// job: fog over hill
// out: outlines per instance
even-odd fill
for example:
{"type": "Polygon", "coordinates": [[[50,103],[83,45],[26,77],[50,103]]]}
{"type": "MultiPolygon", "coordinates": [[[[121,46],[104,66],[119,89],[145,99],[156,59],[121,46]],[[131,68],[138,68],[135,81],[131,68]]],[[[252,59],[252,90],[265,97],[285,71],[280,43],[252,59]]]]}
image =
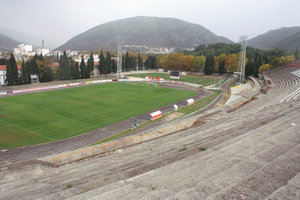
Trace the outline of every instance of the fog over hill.
{"type": "Polygon", "coordinates": [[[17,46],[18,42],[15,40],[13,40],[13,39],[1,34],[0,35],[0,51],[5,51],[5,52],[9,51],[13,51],[13,48],[17,46]]]}
{"type": "Polygon", "coordinates": [[[43,36],[35,34],[29,33],[28,33],[21,31],[13,30],[4,28],[0,28],[0,34],[2,34],[11,38],[17,41],[19,41],[18,44],[22,43],[27,44],[33,45],[34,49],[35,48],[41,47],[43,39],[45,42],[45,47],[50,49],[54,49],[55,48],[63,43],[60,39],[56,38],[43,37],[43,36]]]}
{"type": "Polygon", "coordinates": [[[95,49],[112,50],[117,48],[117,43],[119,36],[123,44],[132,45],[144,45],[150,47],[188,48],[195,47],[200,44],[208,44],[221,42],[226,43],[233,43],[228,39],[217,35],[200,25],[187,22],[178,19],[172,18],[148,17],[144,17],[140,16],[140,17],[127,18],[106,23],[99,25],[80,34],[74,37],[61,46],[56,49],[63,50],[67,49],[80,50],[86,50],[90,51],[95,49]]]}
{"type": "Polygon", "coordinates": [[[297,27],[283,27],[279,29],[273,30],[271,30],[263,34],[257,36],[249,41],[249,46],[252,46],[257,48],[266,49],[278,48],[287,49],[293,49],[300,48],[300,26],[295,26],[297,27]]]}

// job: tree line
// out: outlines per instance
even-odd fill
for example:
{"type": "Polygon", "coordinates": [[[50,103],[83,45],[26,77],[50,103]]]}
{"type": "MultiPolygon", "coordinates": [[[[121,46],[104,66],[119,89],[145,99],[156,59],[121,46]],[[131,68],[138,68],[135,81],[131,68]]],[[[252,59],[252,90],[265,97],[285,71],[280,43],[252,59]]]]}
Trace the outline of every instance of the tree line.
{"type": "MultiPolygon", "coordinates": [[[[21,67],[21,74],[18,73],[17,64],[13,54],[12,53],[9,59],[0,59],[0,64],[7,65],[7,73],[6,84],[8,85],[31,84],[31,75],[36,74],[40,82],[44,82],[53,81],[54,79],[59,80],[87,79],[91,77],[91,75],[95,68],[99,70],[101,74],[107,75],[113,73],[117,73],[117,63],[115,59],[112,59],[112,56],[110,52],[107,52],[105,56],[102,50],[99,55],[100,59],[99,65],[95,65],[94,59],[93,52],[91,52],[86,64],[83,55],[80,63],[74,61],[72,57],[68,57],[65,50],[61,56],[45,57],[45,58],[41,55],[36,55],[32,58],[27,60],[26,62],[22,61],[21,67]],[[58,61],[58,67],[52,67],[51,64],[58,61]]],[[[144,66],[143,60],[147,56],[138,54],[130,53],[126,53],[123,57],[122,61],[123,71],[129,71],[142,70],[144,66]]],[[[148,68],[153,68],[153,66],[148,66],[148,68]]],[[[153,65],[153,61],[152,63],[147,65],[153,65]]],[[[150,58],[151,61],[151,55],[150,58]]]]}
{"type": "MultiPolygon", "coordinates": [[[[173,53],[166,55],[144,55],[128,52],[122,55],[122,72],[149,69],[155,69],[160,68],[168,70],[174,70],[196,72],[203,72],[208,75],[215,73],[223,74],[238,71],[240,48],[240,44],[226,44],[220,43],[206,46],[201,44],[193,51],[178,53],[173,53]]],[[[93,52],[90,53],[90,56],[86,64],[83,56],[80,63],[76,62],[64,52],[60,57],[45,58],[41,55],[36,55],[32,58],[26,61],[22,61],[21,75],[18,73],[16,61],[12,53],[8,60],[4,59],[0,59],[0,64],[7,64],[7,77],[6,81],[7,85],[27,84],[31,83],[31,75],[36,74],[41,82],[47,82],[55,79],[60,80],[83,79],[90,78],[94,68],[98,69],[100,73],[106,75],[117,72],[117,64],[116,60],[111,58],[117,54],[107,52],[105,56],[101,50],[99,54],[100,60],[99,65],[96,66],[94,61],[93,52]],[[53,62],[59,62],[59,67],[50,67],[53,62]]],[[[284,50],[277,49],[269,50],[264,50],[247,47],[245,73],[246,76],[258,76],[258,74],[271,69],[275,67],[284,65],[300,58],[300,54],[297,48],[294,54],[284,50]]]]}
{"type": "MultiPolygon", "coordinates": [[[[240,51],[240,44],[227,44],[219,43],[206,46],[204,45],[199,45],[195,50],[181,53],[172,53],[168,55],[158,55],[152,56],[151,60],[155,60],[155,64],[152,64],[151,68],[161,68],[169,70],[174,70],[196,72],[203,72],[208,75],[215,73],[223,74],[226,73],[232,73],[238,71],[240,51]]],[[[278,66],[281,66],[294,61],[295,59],[299,59],[300,55],[297,49],[295,53],[279,49],[267,50],[263,50],[250,47],[247,47],[245,72],[246,76],[250,76],[251,75],[257,77],[259,72],[260,73],[278,66]]],[[[144,65],[146,66],[147,59],[144,65]]]]}
{"type": "Polygon", "coordinates": [[[53,74],[51,69],[50,68],[50,63],[46,61],[42,55],[36,55],[31,59],[26,61],[26,63],[23,59],[21,65],[21,70],[20,75],[17,65],[17,63],[13,54],[11,52],[10,58],[7,60],[2,60],[2,64],[6,64],[6,81],[5,79],[6,84],[10,86],[13,85],[30,84],[31,82],[31,76],[32,74],[36,74],[40,81],[41,82],[48,82],[53,80],[53,74]]]}

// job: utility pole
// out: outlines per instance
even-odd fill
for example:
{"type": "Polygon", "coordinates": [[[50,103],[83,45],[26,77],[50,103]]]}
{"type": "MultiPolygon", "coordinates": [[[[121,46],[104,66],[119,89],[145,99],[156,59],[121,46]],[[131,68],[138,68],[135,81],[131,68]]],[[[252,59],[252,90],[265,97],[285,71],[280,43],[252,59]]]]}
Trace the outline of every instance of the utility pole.
{"type": "Polygon", "coordinates": [[[122,47],[120,43],[120,38],[119,36],[118,43],[118,51],[117,66],[117,76],[119,79],[122,75],[122,47]]]}
{"type": "Polygon", "coordinates": [[[239,37],[239,42],[241,45],[241,50],[239,60],[239,71],[240,73],[239,76],[240,74],[239,81],[241,85],[244,81],[245,77],[245,67],[246,51],[247,35],[243,35],[239,37]]]}

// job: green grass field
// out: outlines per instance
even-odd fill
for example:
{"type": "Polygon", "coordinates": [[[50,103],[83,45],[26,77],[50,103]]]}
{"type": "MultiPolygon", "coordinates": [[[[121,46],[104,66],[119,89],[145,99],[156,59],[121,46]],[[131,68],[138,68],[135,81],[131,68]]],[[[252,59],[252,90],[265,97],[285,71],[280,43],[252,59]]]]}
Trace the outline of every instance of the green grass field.
{"type": "Polygon", "coordinates": [[[187,76],[181,75],[179,80],[174,79],[170,79],[170,75],[166,73],[147,73],[143,74],[130,74],[126,76],[140,77],[145,78],[143,77],[149,76],[160,77],[165,79],[166,80],[172,80],[185,82],[197,84],[204,86],[207,86],[217,84],[223,81],[225,79],[217,78],[211,78],[200,76],[199,76],[185,75],[187,76]]]}
{"type": "Polygon", "coordinates": [[[196,92],[157,87],[137,83],[136,85],[124,83],[113,83],[109,84],[103,84],[45,92],[29,94],[0,98],[0,149],[10,148],[49,142],[63,139],[85,133],[92,130],[97,129],[110,124],[118,122],[149,111],[192,96],[197,94],[196,92]]]}

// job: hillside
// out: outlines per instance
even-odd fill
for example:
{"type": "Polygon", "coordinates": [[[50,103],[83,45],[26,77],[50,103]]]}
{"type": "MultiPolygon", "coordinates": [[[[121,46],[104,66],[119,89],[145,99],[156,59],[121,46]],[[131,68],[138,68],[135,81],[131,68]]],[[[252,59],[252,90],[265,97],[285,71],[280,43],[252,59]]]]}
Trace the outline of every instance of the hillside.
{"type": "Polygon", "coordinates": [[[41,47],[43,38],[45,42],[45,47],[50,49],[54,49],[55,48],[63,43],[62,41],[56,38],[43,37],[43,36],[38,35],[30,33],[28,33],[20,31],[12,30],[4,28],[0,28],[0,33],[13,39],[21,42],[27,44],[31,44],[35,48],[41,47]]]}
{"type": "Polygon", "coordinates": [[[298,32],[286,38],[285,39],[278,42],[273,46],[275,47],[285,49],[293,49],[293,50],[297,48],[300,49],[300,31],[298,31],[298,32]]]}
{"type": "Polygon", "coordinates": [[[266,49],[276,48],[289,49],[295,49],[296,47],[300,48],[300,26],[296,27],[285,27],[278,29],[269,31],[254,38],[250,40],[248,44],[253,47],[257,48],[266,49]]]}
{"type": "Polygon", "coordinates": [[[63,50],[67,49],[80,50],[87,50],[102,49],[109,50],[116,49],[118,38],[121,37],[122,44],[131,45],[144,45],[150,47],[163,47],[186,48],[195,47],[200,44],[206,44],[222,42],[225,43],[232,43],[230,40],[216,35],[202,26],[195,24],[172,18],[146,17],[134,17],[132,18],[123,19],[102,24],[91,29],[76,36],[57,49],[63,50]]]}
{"type": "Polygon", "coordinates": [[[0,51],[12,51],[14,47],[16,47],[18,44],[18,42],[4,35],[0,34],[0,51]]]}

